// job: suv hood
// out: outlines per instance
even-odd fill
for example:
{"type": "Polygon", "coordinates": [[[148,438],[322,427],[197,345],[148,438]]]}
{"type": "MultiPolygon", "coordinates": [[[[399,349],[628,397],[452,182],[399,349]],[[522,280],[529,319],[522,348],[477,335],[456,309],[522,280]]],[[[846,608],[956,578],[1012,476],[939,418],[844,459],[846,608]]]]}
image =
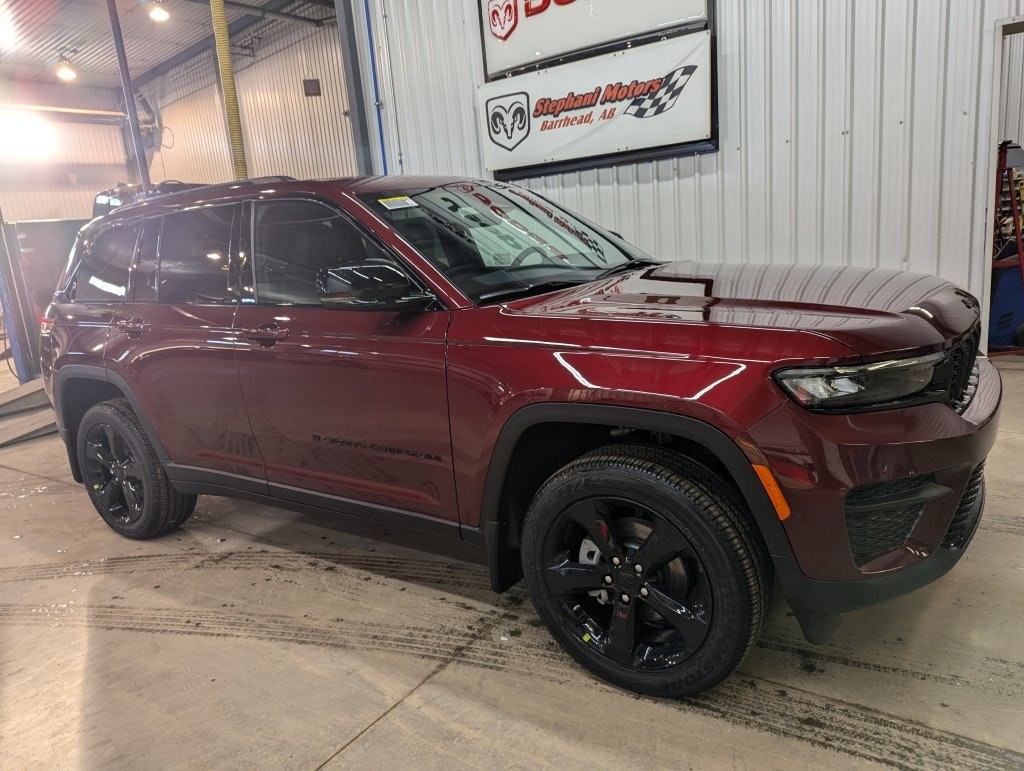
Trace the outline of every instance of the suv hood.
{"type": "Polygon", "coordinates": [[[979,301],[943,278],[927,275],[871,268],[754,264],[702,263],[683,261],[642,269],[555,293],[509,304],[507,312],[516,313],[635,320],[705,323],[743,327],[806,330],[831,337],[863,355],[941,347],[948,340],[968,332],[979,319],[979,301]]]}

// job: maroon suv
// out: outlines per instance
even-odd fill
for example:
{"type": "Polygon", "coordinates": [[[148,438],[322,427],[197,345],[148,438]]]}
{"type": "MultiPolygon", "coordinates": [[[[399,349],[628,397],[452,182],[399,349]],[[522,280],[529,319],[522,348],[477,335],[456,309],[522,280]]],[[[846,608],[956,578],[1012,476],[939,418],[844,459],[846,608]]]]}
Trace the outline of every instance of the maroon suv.
{"type": "Polygon", "coordinates": [[[385,177],[313,182],[270,179],[197,189],[125,207],[84,227],[42,326],[43,373],[73,471],[110,528],[133,539],[159,536],[187,520],[199,494],[229,495],[304,510],[342,513],[450,535],[485,550],[494,589],[500,592],[524,577],[540,616],[567,652],[602,678],[642,693],[683,696],[710,687],[734,670],[761,631],[775,576],[809,639],[827,640],[843,612],[915,589],[949,571],[972,539],[984,502],[983,462],[996,437],[1001,388],[997,372],[978,350],[980,306],[972,296],[937,277],[878,270],[813,266],[661,262],[530,190],[479,180],[385,177]]]}

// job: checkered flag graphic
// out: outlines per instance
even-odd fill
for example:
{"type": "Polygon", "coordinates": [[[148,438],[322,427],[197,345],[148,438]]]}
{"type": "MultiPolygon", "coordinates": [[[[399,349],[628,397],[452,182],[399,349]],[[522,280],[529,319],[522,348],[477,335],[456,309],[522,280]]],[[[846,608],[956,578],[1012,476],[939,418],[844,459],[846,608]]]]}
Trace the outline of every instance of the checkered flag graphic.
{"type": "Polygon", "coordinates": [[[697,70],[697,65],[687,65],[673,70],[664,77],[661,88],[653,94],[636,98],[625,110],[625,114],[640,118],[654,117],[663,113],[673,107],[693,73],[697,70]]]}

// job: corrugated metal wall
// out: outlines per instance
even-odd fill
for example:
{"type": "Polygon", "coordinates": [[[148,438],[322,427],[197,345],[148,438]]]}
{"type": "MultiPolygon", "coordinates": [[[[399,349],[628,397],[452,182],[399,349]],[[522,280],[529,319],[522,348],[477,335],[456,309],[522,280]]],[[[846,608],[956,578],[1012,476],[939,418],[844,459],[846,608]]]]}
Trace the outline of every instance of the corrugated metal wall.
{"type": "Polygon", "coordinates": [[[1004,38],[1002,122],[999,140],[1009,139],[1019,143],[1024,142],[1024,34],[1016,34],[1004,38]]]}
{"type": "Polygon", "coordinates": [[[279,34],[270,42],[261,42],[256,61],[238,72],[238,86],[250,168],[252,176],[283,174],[304,178],[353,175],[357,173],[350,118],[346,114],[349,102],[345,86],[338,30],[332,26],[312,30],[302,25],[283,23],[278,26],[279,34]],[[320,79],[322,97],[306,97],[303,92],[303,79],[320,79]]]}
{"type": "Polygon", "coordinates": [[[59,154],[49,162],[7,163],[0,168],[0,208],[6,221],[45,219],[71,219],[90,218],[95,193],[127,179],[124,148],[119,127],[114,126],[56,123],[55,127],[59,154]]]}
{"type": "Polygon", "coordinates": [[[160,110],[161,144],[159,151],[153,154],[150,166],[151,177],[154,181],[175,180],[197,183],[215,183],[231,178],[232,169],[224,125],[224,112],[219,90],[216,86],[207,86],[187,98],[167,105],[160,110]]]}
{"type": "MultiPolygon", "coordinates": [[[[93,199],[96,193],[128,178],[121,129],[116,126],[54,122],[56,152],[52,157],[38,162],[9,162],[0,164],[0,210],[8,221],[60,218],[87,218],[91,216],[93,199]]],[[[117,109],[115,92],[104,89],[45,84],[0,82],[0,104],[23,104],[109,110],[117,109]]]]}
{"type": "Polygon", "coordinates": [[[232,173],[222,99],[217,85],[215,60],[209,55],[195,58],[143,87],[142,91],[157,115],[161,130],[161,147],[152,156],[150,172],[153,181],[176,180],[199,183],[212,183],[231,179],[232,173]]]}
{"type": "MultiPolygon", "coordinates": [[[[245,38],[254,37],[254,58],[235,52],[234,61],[250,176],[284,174],[299,177],[343,176],[358,173],[353,144],[337,27],[331,25],[320,28],[290,22],[270,21],[246,30],[245,38]],[[304,97],[302,80],[320,79],[322,97],[304,97]]],[[[146,85],[144,90],[164,126],[163,146],[152,160],[153,177],[210,183],[232,178],[223,112],[213,57],[204,54],[146,85]]],[[[291,10],[302,12],[302,6],[291,10]]]]}
{"type": "Polygon", "coordinates": [[[114,110],[118,109],[117,99],[118,91],[104,88],[85,87],[73,84],[32,82],[28,81],[14,81],[5,78],[0,80],[0,103],[34,104],[82,109],[93,109],[114,110]]]}
{"type": "MultiPolygon", "coordinates": [[[[389,172],[394,174],[441,173],[480,175],[484,172],[476,118],[476,87],[484,81],[480,36],[475,0],[454,0],[450,3],[429,0],[414,2],[370,0],[375,17],[374,32],[379,49],[381,100],[385,106],[384,113],[389,172]]],[[[364,87],[364,94],[372,94],[372,87],[364,87]]],[[[374,106],[369,104],[367,110],[373,115],[374,106]]],[[[358,12],[362,12],[361,3],[355,3],[358,12]]]]}
{"type": "MultiPolygon", "coordinates": [[[[981,294],[987,262],[983,256],[987,226],[987,168],[994,149],[984,148],[990,129],[994,21],[1024,12],[1022,0],[930,0],[834,2],[791,0],[749,3],[738,0],[716,0],[721,150],[713,154],[524,180],[527,185],[615,228],[650,252],[664,257],[885,266],[941,274],[981,294]]],[[[376,44],[385,120],[384,142],[390,165],[408,173],[431,172],[483,175],[476,124],[476,86],[483,82],[476,0],[422,0],[416,3],[370,0],[370,19],[376,44]]]]}

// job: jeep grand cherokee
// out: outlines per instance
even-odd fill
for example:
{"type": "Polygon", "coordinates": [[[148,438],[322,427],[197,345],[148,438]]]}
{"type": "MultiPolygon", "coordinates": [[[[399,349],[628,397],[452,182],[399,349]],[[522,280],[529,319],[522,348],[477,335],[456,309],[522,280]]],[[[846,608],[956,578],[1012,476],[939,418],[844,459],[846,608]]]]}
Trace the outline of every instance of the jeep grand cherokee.
{"type": "Polygon", "coordinates": [[[937,277],[849,267],[662,262],[528,189],[480,180],[386,177],[314,182],[262,180],[192,190],[121,208],[83,228],[42,324],[42,369],[73,472],[110,528],[129,538],[153,538],[183,524],[201,494],[229,495],[301,510],[336,512],[437,532],[480,546],[497,592],[524,578],[538,613],[567,652],[598,676],[639,692],[680,697],[711,687],[736,668],[762,629],[775,577],[810,640],[825,641],[843,612],[915,589],[951,569],[971,540],[984,502],[983,462],[995,439],[1001,388],[997,371],[978,353],[980,308],[972,296],[937,277]]]}

